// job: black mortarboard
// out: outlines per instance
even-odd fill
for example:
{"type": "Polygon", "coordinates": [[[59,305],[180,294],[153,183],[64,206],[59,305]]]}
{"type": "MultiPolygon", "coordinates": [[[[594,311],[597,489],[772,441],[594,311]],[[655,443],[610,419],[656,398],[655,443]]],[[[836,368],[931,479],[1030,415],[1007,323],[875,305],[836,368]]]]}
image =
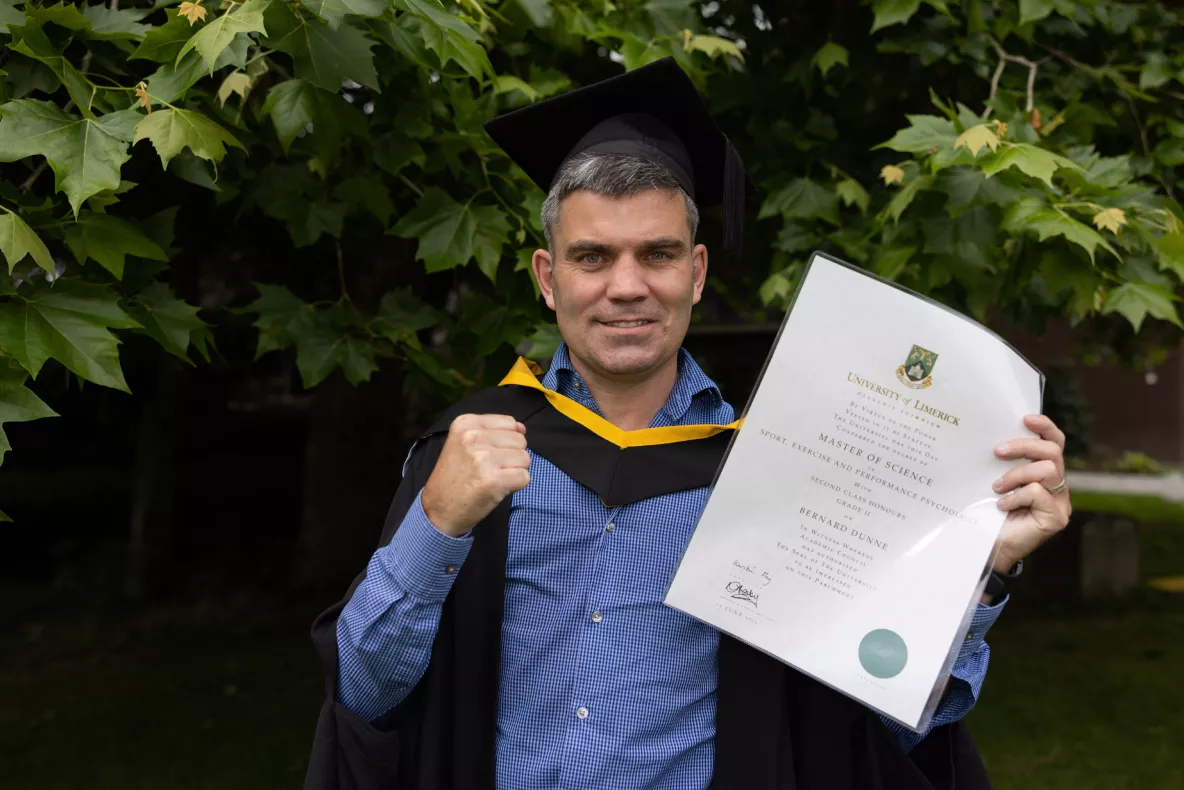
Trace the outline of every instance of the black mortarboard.
{"type": "Polygon", "coordinates": [[[698,205],[705,207],[723,204],[724,248],[737,257],[741,253],[746,192],[752,189],[741,158],[714,120],[696,88],[672,57],[667,57],[629,72],[502,115],[485,123],[485,130],[542,190],[548,191],[561,165],[571,156],[584,152],[628,153],[664,164],[698,205]]]}

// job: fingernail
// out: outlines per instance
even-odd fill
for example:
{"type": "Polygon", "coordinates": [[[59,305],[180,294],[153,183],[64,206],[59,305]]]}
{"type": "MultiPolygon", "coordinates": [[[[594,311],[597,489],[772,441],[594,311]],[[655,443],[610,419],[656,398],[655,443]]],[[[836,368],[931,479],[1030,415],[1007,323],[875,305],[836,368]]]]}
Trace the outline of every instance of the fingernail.
{"type": "Polygon", "coordinates": [[[995,452],[999,454],[1006,454],[1009,449],[1009,442],[1004,442],[999,444],[995,448],[995,452]]]}
{"type": "Polygon", "coordinates": [[[1003,486],[1003,478],[995,480],[992,486],[995,491],[1000,491],[1003,486]]]}

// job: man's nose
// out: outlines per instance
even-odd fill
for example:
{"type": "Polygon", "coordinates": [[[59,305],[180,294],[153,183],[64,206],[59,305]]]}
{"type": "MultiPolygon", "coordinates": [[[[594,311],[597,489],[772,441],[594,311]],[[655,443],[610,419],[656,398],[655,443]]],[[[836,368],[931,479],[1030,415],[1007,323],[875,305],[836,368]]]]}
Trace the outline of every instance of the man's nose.
{"type": "Polygon", "coordinates": [[[645,298],[649,292],[645,281],[643,267],[633,254],[627,253],[618,258],[610,269],[607,291],[608,298],[615,301],[633,301],[645,298]]]}

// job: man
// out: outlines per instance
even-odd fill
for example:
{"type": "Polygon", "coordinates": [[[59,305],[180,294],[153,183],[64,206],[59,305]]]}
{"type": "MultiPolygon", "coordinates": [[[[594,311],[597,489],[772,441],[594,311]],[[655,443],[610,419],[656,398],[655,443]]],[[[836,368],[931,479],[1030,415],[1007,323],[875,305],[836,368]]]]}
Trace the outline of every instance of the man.
{"type": "MultiPolygon", "coordinates": [[[[345,601],[321,616],[313,630],[326,670],[326,693],[307,781],[308,788],[520,789],[531,788],[797,788],[801,790],[989,786],[961,718],[978,698],[989,654],[982,638],[1004,603],[987,599],[976,613],[930,731],[923,736],[884,721],[857,703],[661,603],[730,435],[736,415],[681,345],[706,280],[708,251],[694,240],[700,203],[725,203],[726,234],[734,241],[746,180],[738,159],[681,70],[669,59],[500,118],[486,126],[494,138],[549,193],[542,211],[548,249],[534,252],[533,271],[565,341],[542,380],[521,361],[503,384],[455,407],[412,450],[378,550],[345,601]]],[[[1046,417],[1032,416],[1025,425],[1042,438],[1020,438],[994,449],[1000,458],[1029,459],[995,483],[1008,518],[995,567],[1004,572],[1068,522],[1069,504],[1063,483],[1063,435],[1046,417]]]]}

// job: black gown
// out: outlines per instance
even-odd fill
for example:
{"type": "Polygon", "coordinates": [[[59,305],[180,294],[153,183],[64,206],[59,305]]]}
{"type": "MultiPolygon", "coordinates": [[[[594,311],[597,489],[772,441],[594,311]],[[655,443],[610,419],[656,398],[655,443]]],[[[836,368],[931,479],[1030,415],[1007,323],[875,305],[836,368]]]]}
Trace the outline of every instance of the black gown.
{"type": "MultiPolygon", "coordinates": [[[[422,680],[401,704],[375,721],[365,721],[337,702],[337,618],[362,577],[357,578],[344,599],[317,618],[311,632],[325,676],[325,699],[318,719],[305,790],[496,790],[496,726],[509,509],[509,497],[473,530],[474,544],[444,604],[430,663],[422,680]]],[[[874,713],[852,700],[724,634],[718,650],[718,688],[713,788],[758,790],[989,790],[990,784],[970,734],[962,722],[937,727],[908,754],[874,713]]],[[[730,430],[704,427],[699,437],[623,450],[589,428],[567,400],[535,386],[504,386],[483,390],[450,409],[416,445],[389,512],[379,545],[387,545],[432,471],[453,418],[462,413],[509,413],[525,424],[530,448],[614,506],[710,484],[730,440],[730,430]]]]}

